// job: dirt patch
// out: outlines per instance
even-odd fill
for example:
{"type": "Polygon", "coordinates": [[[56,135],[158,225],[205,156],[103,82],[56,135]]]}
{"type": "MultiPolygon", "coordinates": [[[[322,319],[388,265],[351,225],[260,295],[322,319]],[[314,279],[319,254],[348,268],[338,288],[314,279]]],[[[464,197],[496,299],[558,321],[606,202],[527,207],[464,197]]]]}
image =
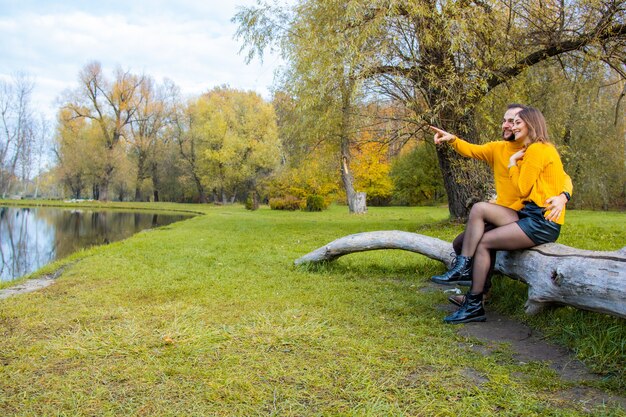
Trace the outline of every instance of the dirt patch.
{"type": "Polygon", "coordinates": [[[520,362],[541,361],[548,362],[550,367],[558,373],[564,380],[579,382],[587,380],[597,380],[598,376],[590,372],[583,363],[574,358],[571,352],[562,347],[546,342],[542,334],[525,325],[494,312],[487,311],[487,321],[483,323],[469,323],[459,329],[458,333],[465,336],[470,336],[491,343],[509,343],[515,353],[514,358],[520,362]]]}
{"type": "MultiPolygon", "coordinates": [[[[593,373],[566,348],[547,342],[541,333],[521,323],[491,311],[487,311],[487,321],[483,323],[469,323],[459,327],[458,333],[464,336],[471,336],[488,344],[508,343],[514,352],[514,358],[522,363],[534,361],[544,362],[558,374],[563,381],[580,384],[599,381],[602,377],[593,373]]],[[[594,388],[580,385],[561,391],[557,395],[564,400],[580,403],[586,411],[608,404],[618,405],[626,411],[626,397],[610,394],[594,388]]]]}
{"type": "MultiPolygon", "coordinates": [[[[563,381],[580,385],[559,392],[557,396],[565,401],[578,403],[586,410],[609,404],[617,405],[626,411],[626,396],[619,396],[604,392],[595,388],[585,386],[584,383],[600,381],[601,377],[593,373],[566,348],[548,342],[540,332],[529,327],[524,324],[492,311],[487,308],[487,321],[480,323],[469,323],[458,326],[458,334],[480,340],[485,345],[476,345],[471,348],[482,354],[487,355],[498,349],[499,344],[506,343],[514,353],[513,357],[521,363],[526,363],[534,361],[544,362],[558,374],[563,381]]],[[[452,312],[457,308],[451,304],[437,306],[442,310],[452,312]]]]}
{"type": "Polygon", "coordinates": [[[471,368],[465,368],[461,370],[461,374],[467,379],[465,380],[471,381],[475,386],[480,387],[484,384],[490,381],[489,380],[489,379],[485,377],[475,370],[471,368]]]}
{"type": "Polygon", "coordinates": [[[16,295],[36,291],[47,287],[53,284],[57,278],[61,275],[65,268],[63,267],[50,274],[48,274],[38,278],[29,279],[17,285],[0,290],[0,300],[16,295]]]}

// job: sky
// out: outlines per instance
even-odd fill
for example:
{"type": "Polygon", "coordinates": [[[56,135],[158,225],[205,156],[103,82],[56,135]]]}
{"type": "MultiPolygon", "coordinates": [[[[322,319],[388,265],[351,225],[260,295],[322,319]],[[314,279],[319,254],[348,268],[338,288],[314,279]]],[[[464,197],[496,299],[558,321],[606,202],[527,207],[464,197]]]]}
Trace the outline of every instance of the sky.
{"type": "Polygon", "coordinates": [[[198,95],[220,85],[227,85],[233,88],[256,91],[269,100],[274,71],[282,63],[276,55],[266,55],[262,62],[256,58],[249,64],[245,64],[245,53],[239,53],[241,43],[233,38],[237,25],[230,21],[240,6],[253,6],[257,0],[62,0],[0,0],[0,79],[9,81],[15,73],[25,73],[36,83],[32,99],[34,107],[53,119],[58,105],[58,100],[65,90],[77,88],[79,71],[90,62],[99,61],[109,79],[118,67],[135,74],[146,74],[161,84],[165,78],[172,80],[186,96],[198,95]]]}

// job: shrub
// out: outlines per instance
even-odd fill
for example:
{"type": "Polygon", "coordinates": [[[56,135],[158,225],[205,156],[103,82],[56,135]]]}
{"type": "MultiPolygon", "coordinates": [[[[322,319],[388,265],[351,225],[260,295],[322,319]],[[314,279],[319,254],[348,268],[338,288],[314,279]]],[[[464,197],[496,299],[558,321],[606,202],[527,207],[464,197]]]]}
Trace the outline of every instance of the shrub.
{"type": "Polygon", "coordinates": [[[269,203],[271,210],[289,210],[293,211],[295,210],[299,210],[303,208],[303,204],[301,200],[296,197],[289,195],[284,197],[274,198],[270,198],[269,203]]]}
{"type": "Polygon", "coordinates": [[[412,205],[435,204],[445,201],[446,195],[442,176],[438,164],[436,151],[434,147],[421,144],[412,151],[406,154],[401,155],[395,160],[391,169],[390,176],[394,185],[392,204],[401,205],[412,205]]]}
{"type": "Polygon", "coordinates": [[[250,193],[245,202],[245,207],[247,210],[251,210],[253,211],[258,209],[259,208],[259,204],[258,200],[255,195],[251,194],[250,193]]]}
{"type": "Polygon", "coordinates": [[[308,195],[306,202],[305,211],[314,212],[318,212],[324,210],[327,206],[324,197],[320,195],[308,195]]]}

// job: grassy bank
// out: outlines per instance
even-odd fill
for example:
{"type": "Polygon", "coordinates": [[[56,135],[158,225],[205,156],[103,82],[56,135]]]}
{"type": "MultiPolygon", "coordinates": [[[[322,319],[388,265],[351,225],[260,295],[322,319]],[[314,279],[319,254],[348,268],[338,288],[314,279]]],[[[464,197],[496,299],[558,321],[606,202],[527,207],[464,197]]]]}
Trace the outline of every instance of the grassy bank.
{"type": "MultiPolygon", "coordinates": [[[[419,291],[433,273],[443,270],[440,263],[404,251],[378,251],[350,255],[322,268],[294,268],[292,260],[336,238],[361,231],[391,229],[413,231],[450,239],[463,227],[446,222],[447,210],[436,208],[372,208],[366,216],[349,216],[345,207],[334,207],[323,213],[247,211],[241,207],[179,206],[175,209],[201,208],[205,214],[162,228],[140,233],[129,239],[86,252],[76,258],[54,285],[40,292],[0,301],[0,415],[470,415],[584,415],[579,405],[565,400],[558,394],[569,386],[544,364],[517,362],[506,346],[486,357],[471,347],[479,342],[457,335],[455,326],[444,326],[438,304],[446,303],[444,293],[419,291]]],[[[579,351],[580,340],[572,341],[561,334],[573,331],[562,323],[579,324],[578,314],[596,326],[578,335],[601,354],[580,353],[609,371],[606,385],[618,390],[623,379],[626,332],[623,320],[560,309],[533,320],[579,351]],[[550,324],[558,314],[560,322],[550,324]]],[[[626,215],[617,213],[572,212],[560,242],[589,249],[616,249],[626,242],[626,215]]],[[[505,301],[523,296],[523,290],[507,279],[498,279],[493,305],[518,315],[522,302],[505,301]]],[[[598,415],[620,414],[620,409],[596,409],[598,415]]]]}
{"type": "Polygon", "coordinates": [[[182,212],[200,214],[204,214],[209,206],[197,204],[160,203],[142,202],[106,202],[94,200],[82,200],[78,201],[66,200],[27,200],[5,199],[0,199],[0,205],[19,207],[46,207],[69,208],[73,209],[80,208],[85,208],[107,210],[132,210],[147,211],[182,212]]]}
{"type": "MultiPolygon", "coordinates": [[[[178,215],[182,214],[197,215],[204,214],[209,206],[195,204],[160,203],[156,204],[147,202],[105,202],[90,200],[75,201],[51,200],[32,200],[0,199],[0,206],[19,207],[32,207],[87,210],[126,211],[150,213],[157,211],[164,214],[174,214],[178,215]]],[[[44,275],[57,273],[60,268],[62,268],[78,259],[88,256],[92,252],[89,247],[67,257],[48,264],[31,274],[26,275],[11,281],[0,281],[0,290],[24,282],[30,278],[44,275]]]]}

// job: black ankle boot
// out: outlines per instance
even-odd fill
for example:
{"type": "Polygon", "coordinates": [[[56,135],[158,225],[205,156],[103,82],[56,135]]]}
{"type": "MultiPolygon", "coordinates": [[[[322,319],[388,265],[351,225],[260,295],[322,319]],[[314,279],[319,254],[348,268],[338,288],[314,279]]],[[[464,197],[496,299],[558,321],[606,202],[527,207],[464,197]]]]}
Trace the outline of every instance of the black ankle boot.
{"type": "Polygon", "coordinates": [[[460,255],[457,255],[451,269],[444,274],[431,277],[432,281],[439,284],[450,285],[463,285],[467,286],[471,285],[472,262],[472,258],[460,255]]]}
{"type": "Polygon", "coordinates": [[[484,322],[486,319],[485,312],[483,306],[483,293],[477,294],[472,294],[469,291],[465,296],[465,300],[459,309],[452,314],[444,318],[444,322],[451,324],[456,324],[472,322],[474,321],[479,322],[484,322]]]}

